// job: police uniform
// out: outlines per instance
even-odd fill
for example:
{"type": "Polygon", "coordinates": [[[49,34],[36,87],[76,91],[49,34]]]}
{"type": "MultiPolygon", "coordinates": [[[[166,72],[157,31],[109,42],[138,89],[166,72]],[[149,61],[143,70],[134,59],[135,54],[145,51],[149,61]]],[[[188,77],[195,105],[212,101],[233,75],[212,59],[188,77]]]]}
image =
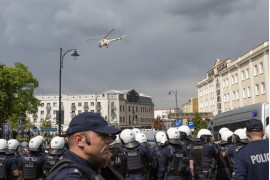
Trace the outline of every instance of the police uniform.
{"type": "MultiPolygon", "coordinates": [[[[17,151],[13,151],[9,150],[7,154],[9,159],[12,163],[11,170],[10,168],[11,172],[17,170],[18,170],[18,165],[21,158],[18,152],[17,151]]],[[[12,180],[16,180],[17,178],[17,176],[13,176],[12,172],[11,174],[10,172],[9,179],[12,180]]]]}
{"type": "Polygon", "coordinates": [[[168,180],[177,179],[181,180],[182,179],[186,179],[185,172],[186,174],[186,168],[188,165],[188,156],[187,151],[183,145],[184,144],[171,144],[169,143],[165,148],[161,150],[160,163],[158,175],[158,179],[161,180],[162,180],[166,177],[165,176],[166,173],[167,177],[168,180]]]}
{"type": "Polygon", "coordinates": [[[223,157],[223,153],[227,154],[225,153],[229,150],[228,149],[233,145],[229,143],[224,141],[221,141],[217,146],[218,151],[219,151],[217,163],[217,179],[222,180],[227,180],[231,179],[232,170],[231,168],[231,164],[228,157],[227,156],[223,157]]]}
{"type": "Polygon", "coordinates": [[[94,179],[97,174],[98,174],[98,170],[100,166],[99,164],[89,162],[88,160],[82,158],[76,154],[68,150],[66,150],[62,157],[63,160],[67,160],[66,159],[70,160],[75,163],[78,164],[88,170],[92,176],[93,177],[89,177],[88,174],[82,173],[84,172],[80,169],[76,167],[68,167],[64,168],[57,173],[53,178],[55,180],[61,179],[70,180],[77,180],[75,179],[81,180],[85,180],[94,179]]]}
{"type": "Polygon", "coordinates": [[[258,180],[269,179],[269,141],[265,140],[259,140],[255,141],[252,141],[247,145],[239,150],[236,156],[235,157],[235,165],[233,175],[233,179],[237,180],[248,179],[254,179],[258,180]]]}
{"type": "Polygon", "coordinates": [[[0,156],[0,180],[4,180],[9,178],[11,175],[12,167],[14,164],[13,160],[3,153],[1,153],[0,156]]]}
{"type": "Polygon", "coordinates": [[[150,172],[150,179],[155,180],[157,179],[157,176],[159,168],[159,162],[161,154],[162,149],[166,147],[166,144],[162,144],[164,145],[155,145],[150,151],[150,153],[152,157],[150,172]]]}
{"type": "Polygon", "coordinates": [[[20,160],[18,164],[18,169],[23,171],[23,176],[22,176],[24,180],[31,179],[31,180],[36,179],[42,179],[44,178],[45,164],[45,156],[42,152],[38,151],[37,152],[33,151],[30,151],[30,152],[23,156],[20,160]]]}
{"type": "Polygon", "coordinates": [[[189,157],[190,159],[194,161],[194,168],[196,179],[205,180],[210,180],[212,177],[212,164],[217,153],[216,149],[214,145],[209,143],[207,144],[200,142],[194,145],[189,157]]]}
{"type": "Polygon", "coordinates": [[[124,176],[124,162],[123,164],[124,159],[123,156],[124,156],[121,150],[120,150],[122,146],[122,144],[120,143],[115,143],[110,146],[110,150],[112,154],[112,161],[114,161],[113,168],[115,168],[120,174],[120,175],[124,176]]]}

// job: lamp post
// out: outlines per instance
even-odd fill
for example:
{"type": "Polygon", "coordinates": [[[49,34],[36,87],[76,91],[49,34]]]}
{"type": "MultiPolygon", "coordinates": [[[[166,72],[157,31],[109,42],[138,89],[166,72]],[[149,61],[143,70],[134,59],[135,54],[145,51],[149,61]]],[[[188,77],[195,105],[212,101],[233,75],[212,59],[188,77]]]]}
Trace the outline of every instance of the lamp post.
{"type": "Polygon", "coordinates": [[[168,94],[171,95],[173,93],[175,95],[176,107],[176,113],[178,113],[178,109],[177,100],[177,90],[174,91],[170,90],[168,94]]]}
{"type": "Polygon", "coordinates": [[[59,120],[59,124],[58,128],[59,136],[61,135],[61,126],[62,120],[61,105],[61,80],[63,65],[63,60],[66,54],[71,51],[75,51],[70,55],[73,56],[74,60],[76,60],[78,56],[80,56],[77,52],[77,50],[76,49],[72,49],[65,51],[62,50],[62,48],[60,48],[60,62],[59,77],[59,113],[58,111],[59,115],[59,120]]]}

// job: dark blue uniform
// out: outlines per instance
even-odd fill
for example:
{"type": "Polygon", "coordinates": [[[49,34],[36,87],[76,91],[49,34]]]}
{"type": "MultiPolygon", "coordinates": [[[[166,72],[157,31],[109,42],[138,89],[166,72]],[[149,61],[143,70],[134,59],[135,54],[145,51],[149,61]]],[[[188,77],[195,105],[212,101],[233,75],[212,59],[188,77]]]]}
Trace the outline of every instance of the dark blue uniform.
{"type": "Polygon", "coordinates": [[[218,156],[217,165],[217,179],[222,180],[230,180],[231,178],[232,171],[231,167],[232,165],[229,158],[225,156],[226,157],[223,157],[223,153],[227,154],[226,153],[231,146],[233,146],[232,144],[222,141],[217,146],[219,152],[218,156]]]}
{"type": "Polygon", "coordinates": [[[196,178],[196,179],[203,180],[210,180],[212,179],[211,174],[211,167],[213,162],[213,158],[215,158],[217,153],[217,151],[214,145],[209,143],[207,144],[195,144],[190,154],[190,155],[189,159],[194,161],[194,171],[196,178]]]}
{"type": "Polygon", "coordinates": [[[12,167],[14,164],[13,160],[6,155],[4,154],[0,154],[0,179],[2,180],[9,179],[7,178],[11,176],[12,167]]]}
{"type": "Polygon", "coordinates": [[[157,179],[157,177],[159,166],[159,162],[161,154],[162,149],[167,146],[165,145],[155,145],[150,151],[150,153],[152,157],[151,165],[150,170],[150,179],[155,180],[157,179]]]}
{"type": "Polygon", "coordinates": [[[28,179],[37,179],[42,178],[44,177],[45,163],[45,156],[42,152],[38,152],[30,151],[30,152],[20,158],[18,165],[18,169],[23,171],[23,177],[25,180],[28,179]]]}
{"type": "Polygon", "coordinates": [[[247,179],[254,180],[254,179],[258,180],[262,180],[269,179],[269,141],[265,140],[259,140],[255,141],[252,141],[244,147],[239,150],[235,157],[235,162],[233,175],[233,179],[236,180],[242,180],[247,179]]]}
{"type": "Polygon", "coordinates": [[[145,178],[145,168],[146,163],[143,162],[151,162],[151,157],[149,151],[149,149],[142,145],[137,146],[137,147],[130,149],[123,147],[121,149],[124,155],[124,159],[125,167],[126,167],[124,175],[126,180],[144,180],[145,178]]]}
{"type": "Polygon", "coordinates": [[[184,144],[178,145],[174,144],[170,144],[161,150],[160,162],[159,167],[158,178],[159,180],[163,180],[165,176],[166,172],[167,174],[167,178],[168,180],[177,179],[181,180],[182,179],[186,179],[185,176],[186,168],[188,165],[188,156],[186,148],[182,145],[184,144]],[[180,167],[179,166],[180,164],[184,166],[180,167]]]}
{"type": "MultiPolygon", "coordinates": [[[[18,165],[21,158],[19,154],[20,153],[15,152],[14,154],[9,154],[8,157],[9,155],[9,159],[12,163],[11,170],[11,172],[15,170],[18,170],[18,165]]],[[[12,173],[11,173],[9,177],[9,179],[15,180],[18,178],[14,176],[13,177],[12,173]]]]}
{"type": "Polygon", "coordinates": [[[64,168],[57,173],[53,178],[55,180],[61,179],[70,180],[92,180],[97,174],[100,164],[90,162],[85,159],[84,159],[72,152],[68,150],[66,150],[62,157],[63,160],[67,159],[87,169],[88,169],[89,173],[90,174],[94,176],[90,177],[86,174],[85,174],[79,169],[75,167],[68,167],[64,168]]]}

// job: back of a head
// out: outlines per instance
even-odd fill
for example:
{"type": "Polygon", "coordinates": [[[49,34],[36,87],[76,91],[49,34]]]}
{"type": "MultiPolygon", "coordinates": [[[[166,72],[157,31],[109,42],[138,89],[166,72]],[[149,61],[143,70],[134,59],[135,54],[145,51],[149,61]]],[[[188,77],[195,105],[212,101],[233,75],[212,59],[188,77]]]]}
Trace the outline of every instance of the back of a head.
{"type": "Polygon", "coordinates": [[[201,139],[203,142],[207,143],[211,142],[213,137],[210,131],[211,130],[206,129],[202,129],[198,132],[197,137],[197,138],[201,139]]]}
{"type": "Polygon", "coordinates": [[[135,134],[135,135],[142,132],[141,131],[141,130],[137,128],[133,128],[132,130],[135,134]]]}
{"type": "Polygon", "coordinates": [[[14,139],[12,139],[8,141],[8,149],[11,150],[16,151],[18,148],[20,144],[18,140],[14,139]]]}
{"type": "Polygon", "coordinates": [[[42,146],[42,142],[43,143],[41,138],[37,138],[36,137],[32,138],[29,142],[29,150],[31,151],[38,152],[36,151],[41,151],[42,149],[41,150],[42,146]]]}
{"type": "Polygon", "coordinates": [[[223,131],[221,134],[221,139],[224,141],[228,142],[228,138],[232,136],[233,134],[233,132],[229,130],[230,131],[223,131]]]}
{"type": "Polygon", "coordinates": [[[146,135],[142,133],[139,133],[135,135],[135,140],[142,144],[143,143],[147,143],[147,139],[146,135]]]}
{"type": "Polygon", "coordinates": [[[57,155],[62,154],[64,152],[65,144],[64,137],[61,137],[58,136],[54,137],[51,141],[51,149],[49,151],[50,154],[57,155]]]}
{"type": "Polygon", "coordinates": [[[7,152],[8,148],[8,141],[4,139],[0,139],[0,153],[4,153],[7,152]]]}
{"type": "Polygon", "coordinates": [[[246,130],[244,129],[238,129],[233,133],[239,137],[239,140],[238,141],[243,143],[247,143],[249,141],[247,136],[246,135],[246,130]]]}
{"type": "Polygon", "coordinates": [[[180,134],[177,128],[169,128],[166,133],[167,133],[168,143],[173,144],[177,144],[175,145],[181,144],[180,139],[180,134]]]}
{"type": "Polygon", "coordinates": [[[221,140],[221,134],[226,131],[228,131],[230,130],[226,127],[222,127],[219,131],[219,132],[218,136],[219,134],[219,140],[221,140]]]}
{"type": "Polygon", "coordinates": [[[191,133],[192,133],[190,128],[188,126],[184,125],[183,125],[178,128],[178,129],[180,133],[180,138],[181,140],[191,135],[191,133]]]}
{"type": "Polygon", "coordinates": [[[160,144],[164,144],[167,140],[167,136],[165,132],[161,131],[157,132],[157,134],[155,135],[155,139],[156,143],[160,144]]]}
{"type": "Polygon", "coordinates": [[[141,144],[139,142],[135,140],[135,133],[130,129],[127,129],[123,130],[120,134],[120,138],[124,146],[124,147],[129,148],[134,148],[138,146],[139,145],[141,144]]]}

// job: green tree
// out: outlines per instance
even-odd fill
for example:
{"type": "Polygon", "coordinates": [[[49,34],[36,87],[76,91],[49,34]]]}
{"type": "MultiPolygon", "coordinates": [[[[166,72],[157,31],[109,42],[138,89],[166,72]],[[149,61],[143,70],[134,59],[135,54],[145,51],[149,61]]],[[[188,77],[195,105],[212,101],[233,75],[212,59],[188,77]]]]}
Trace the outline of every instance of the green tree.
{"type": "Polygon", "coordinates": [[[207,128],[208,123],[206,122],[208,121],[203,120],[199,113],[197,112],[196,111],[194,118],[192,118],[192,121],[194,121],[194,130],[193,135],[197,135],[197,134],[200,129],[204,129],[207,128]]]}
{"type": "Polygon", "coordinates": [[[40,106],[40,102],[34,95],[34,89],[39,86],[37,79],[33,77],[32,73],[28,71],[28,67],[27,67],[21,63],[15,63],[15,67],[10,67],[0,63],[0,125],[7,122],[10,124],[10,128],[18,128],[18,121],[21,117],[22,121],[23,128],[31,122],[26,119],[27,112],[31,114],[37,111],[39,104],[40,106]]]}
{"type": "Polygon", "coordinates": [[[46,119],[44,120],[43,120],[41,125],[40,128],[51,128],[51,121],[46,119]]]}

